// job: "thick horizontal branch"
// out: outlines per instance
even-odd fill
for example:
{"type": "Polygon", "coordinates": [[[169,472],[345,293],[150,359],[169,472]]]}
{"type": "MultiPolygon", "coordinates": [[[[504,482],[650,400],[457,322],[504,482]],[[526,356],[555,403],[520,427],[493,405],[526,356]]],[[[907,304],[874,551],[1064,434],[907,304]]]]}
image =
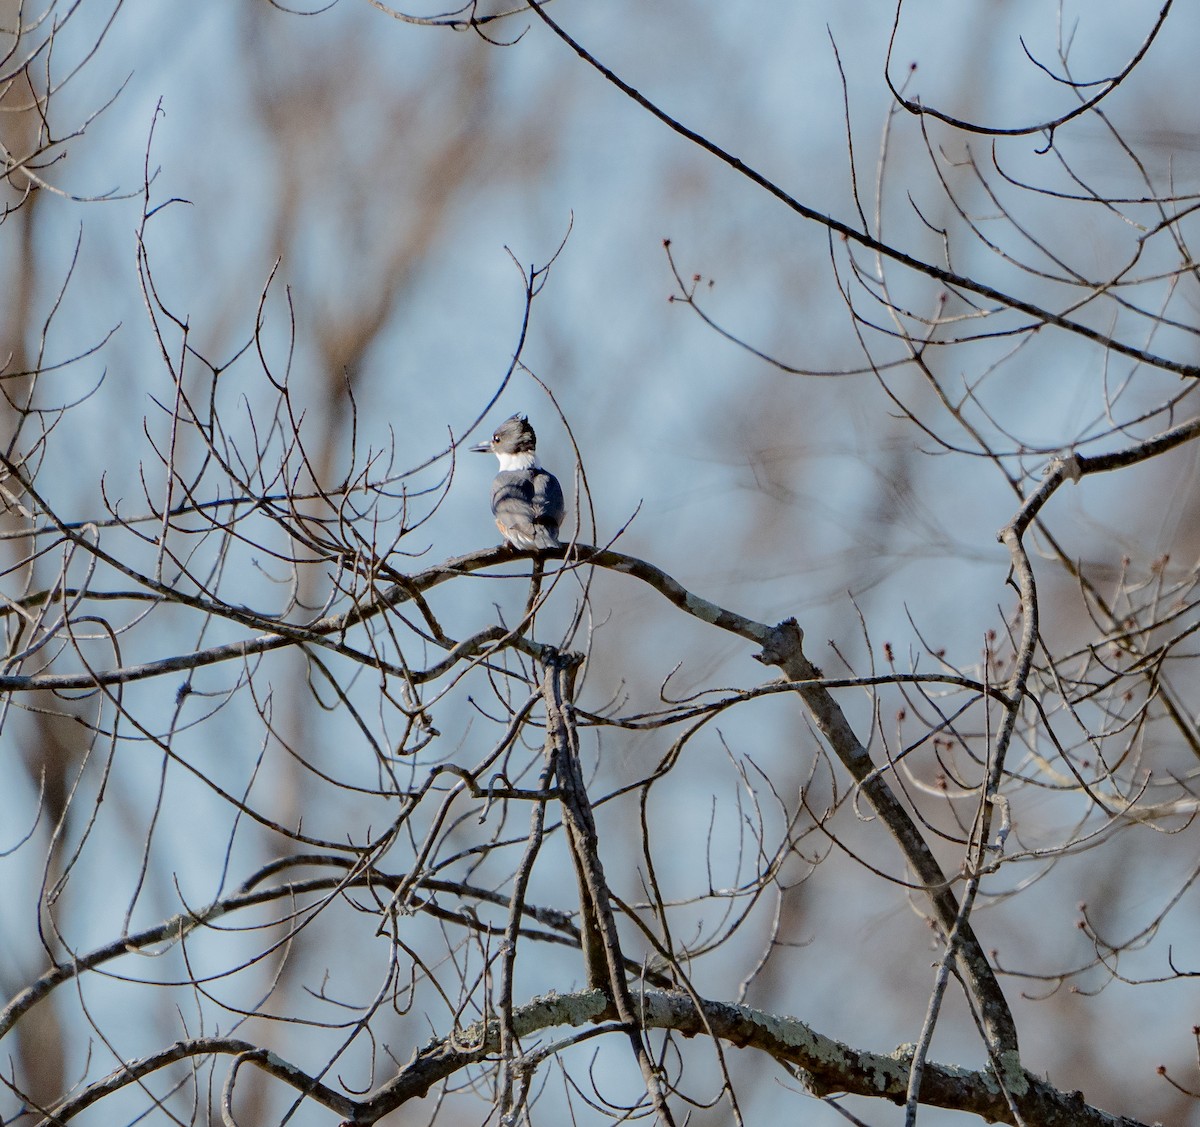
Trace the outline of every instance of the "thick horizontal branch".
{"type": "MultiPolygon", "coordinates": [[[[804,1022],[743,1006],[694,998],[684,993],[648,990],[636,997],[637,1020],[642,1029],[668,1029],[687,1037],[713,1037],[740,1048],[756,1049],[801,1072],[811,1090],[818,1095],[846,1093],[904,1103],[912,1047],[885,1054],[859,1050],[815,1031],[804,1022]]],[[[364,1099],[351,1101],[313,1081],[274,1055],[261,1052],[250,1057],[259,1067],[343,1115],[347,1127],[367,1127],[408,1102],[426,1096],[435,1085],[497,1053],[500,1041],[500,1021],[494,1019],[474,1024],[420,1048],[394,1078],[364,1099]]],[[[920,1090],[921,1103],[977,1115],[988,1121],[1014,1123],[1014,1115],[995,1077],[989,1072],[928,1063],[920,1090]]],[[[1046,1127],[1142,1127],[1137,1121],[1088,1106],[1080,1092],[1065,1093],[1036,1077],[1024,1073],[1022,1090],[1011,1093],[1025,1123],[1046,1127]]],[[[558,1025],[580,1026],[594,1022],[610,1009],[610,999],[599,989],[564,995],[549,994],[512,1011],[515,1034],[521,1039],[558,1025]]],[[[196,1043],[198,1053],[247,1053],[242,1043],[221,1049],[208,1040],[196,1043]]]]}

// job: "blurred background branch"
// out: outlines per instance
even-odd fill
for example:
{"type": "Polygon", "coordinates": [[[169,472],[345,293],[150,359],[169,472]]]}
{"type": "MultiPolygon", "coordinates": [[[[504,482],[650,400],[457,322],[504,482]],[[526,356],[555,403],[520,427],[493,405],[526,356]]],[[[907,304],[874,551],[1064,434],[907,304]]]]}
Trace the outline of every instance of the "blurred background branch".
{"type": "Polygon", "coordinates": [[[1200,163],[1187,85],[1198,15],[1168,2],[1036,11],[1018,6],[715,9],[476,4],[451,12],[348,3],[303,13],[276,4],[0,1],[0,724],[4,1122],[168,1123],[599,1122],[644,1115],[665,1122],[1187,1123],[1196,1120],[1198,714],[1197,269],[1200,163]],[[487,470],[457,454],[517,410],[536,422],[539,454],[568,492],[564,548],[537,554],[494,545],[487,470]]]}

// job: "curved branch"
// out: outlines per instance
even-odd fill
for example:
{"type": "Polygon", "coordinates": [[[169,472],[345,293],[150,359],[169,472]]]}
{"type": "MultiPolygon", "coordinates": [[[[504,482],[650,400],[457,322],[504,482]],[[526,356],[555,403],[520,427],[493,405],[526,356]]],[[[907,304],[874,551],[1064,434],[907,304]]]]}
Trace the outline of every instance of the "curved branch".
{"type": "MultiPolygon", "coordinates": [[[[1125,67],[1109,78],[1085,85],[1102,85],[1101,91],[1061,116],[1036,124],[1009,128],[986,126],[963,120],[905,97],[891,79],[890,64],[903,1],[897,3],[884,72],[885,81],[898,104],[914,115],[932,117],[965,132],[994,136],[1024,136],[1039,133],[1053,134],[1054,130],[1094,108],[1125,80],[1140,63],[1155,41],[1165,22],[1174,0],[1166,0],[1151,30],[1125,67]]],[[[1039,69],[1046,70],[1029,53],[1027,48],[1026,53],[1039,69]]],[[[1070,83],[1077,88],[1085,83],[1070,83]]]]}
{"type": "MultiPolygon", "coordinates": [[[[1039,636],[1039,613],[1036,582],[1024,542],[1024,534],[1053,494],[1067,480],[1077,482],[1086,475],[1124,468],[1155,457],[1200,436],[1200,417],[1196,417],[1158,435],[1116,451],[1088,456],[1073,452],[1053,459],[1046,468],[1043,482],[1023,503],[1014,518],[998,532],[997,537],[1009,551],[1013,578],[1018,589],[1022,613],[1022,627],[1015,666],[1007,688],[1008,701],[1003,721],[990,757],[985,793],[978,815],[977,847],[981,856],[989,837],[993,806],[997,798],[1005,760],[1023,702],[1039,636]]],[[[969,892],[975,891],[974,877],[969,892]]]]}
{"type": "Polygon", "coordinates": [[[271,1051],[239,1039],[211,1036],[176,1042],[161,1052],[124,1063],[107,1076],[89,1085],[76,1096],[54,1108],[40,1123],[38,1127],[58,1127],[110,1095],[170,1065],[183,1060],[220,1054],[233,1054],[240,1061],[253,1063],[266,1072],[334,1111],[345,1116],[354,1116],[357,1106],[355,1101],[322,1083],[271,1051]]]}

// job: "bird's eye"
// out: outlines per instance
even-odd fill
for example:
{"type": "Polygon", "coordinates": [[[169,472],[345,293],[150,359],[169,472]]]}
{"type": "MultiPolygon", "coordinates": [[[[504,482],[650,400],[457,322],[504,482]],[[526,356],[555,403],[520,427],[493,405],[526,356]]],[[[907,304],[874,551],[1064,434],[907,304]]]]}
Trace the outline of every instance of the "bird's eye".
{"type": "Polygon", "coordinates": [[[500,436],[499,432],[494,433],[492,441],[495,442],[500,442],[500,436]]]}

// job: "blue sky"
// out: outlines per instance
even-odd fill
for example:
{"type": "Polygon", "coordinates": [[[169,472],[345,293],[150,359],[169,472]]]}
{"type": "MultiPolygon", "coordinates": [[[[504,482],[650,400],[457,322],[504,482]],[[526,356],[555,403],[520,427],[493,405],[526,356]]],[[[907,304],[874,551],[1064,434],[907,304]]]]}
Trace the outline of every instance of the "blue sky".
{"type": "MultiPolygon", "coordinates": [[[[172,389],[140,296],[135,265],[144,164],[153,125],[147,250],[159,293],[208,362],[225,363],[251,340],[266,285],[262,340],[274,373],[287,367],[304,435],[337,466],[350,460],[349,428],[327,391],[352,356],[360,458],[394,444],[398,467],[496,422],[523,409],[535,420],[544,463],[572,480],[572,447],[551,403],[519,370],[480,429],[464,433],[498,387],[517,341],[524,301],[519,266],[544,265],[571,231],[535,302],[522,362],[552,390],[580,447],[603,540],[633,518],[619,546],[659,564],[682,583],[753,618],[799,616],[818,664],[840,670],[840,654],[862,673],[889,642],[905,667],[927,640],[957,667],[977,662],[987,629],[1002,630],[1015,602],[996,531],[1015,511],[1004,478],[986,460],[953,456],[899,416],[893,395],[941,437],[966,443],[918,373],[870,371],[837,283],[846,284],[846,247],[652,119],[530,19],[503,25],[524,38],[509,48],[389,19],[366,4],[343,1],[312,16],[218,0],[198,7],[125,0],[95,56],[55,101],[58,129],[77,124],[128,81],[52,175],[53,184],[79,196],[112,193],[119,199],[88,204],[42,195],[32,263],[0,227],[0,263],[39,273],[38,307],[48,311],[80,238],[80,262],[48,338],[51,358],[72,356],[121,327],[98,354],[70,365],[51,386],[65,400],[104,378],[60,424],[69,455],[44,470],[64,517],[95,514],[101,475],[107,497],[141,512],[161,480],[144,427],[161,443],[172,389]],[[661,241],[667,236],[684,279],[701,275],[698,298],[709,315],[742,339],[798,368],[857,374],[799,377],[773,368],[712,332],[680,301],[661,241]],[[339,329],[355,325],[380,303],[364,346],[335,344],[339,329]]],[[[842,57],[860,194],[873,225],[880,144],[891,104],[883,69],[894,9],[882,4],[551,8],[594,53],[666,110],[772,178],[801,201],[853,225],[844,108],[831,38],[842,57]]],[[[1008,127],[1060,112],[1073,103],[1024,53],[1052,66],[1058,27],[1071,28],[1073,74],[1088,80],[1116,73],[1151,25],[1157,5],[1124,5],[1119,15],[1027,3],[904,4],[890,72],[926,103],[1008,127]]],[[[917,1036],[933,956],[895,888],[835,857],[813,881],[798,960],[779,1000],[824,1031],[879,1050],[917,1036]],[[847,999],[839,984],[867,959],[884,968],[880,993],[847,999]]],[[[933,368],[949,396],[987,374],[973,418],[1005,450],[1037,447],[1029,468],[1105,423],[1105,389],[1129,377],[1131,365],[1055,329],[931,351],[933,368]]],[[[681,660],[678,690],[762,678],[743,645],[684,622],[647,591],[605,576],[593,606],[598,632],[585,691],[596,708],[614,694],[649,703],[681,660]]],[[[1195,547],[1188,488],[1193,454],[1110,483],[1090,482],[1059,497],[1053,518],[1077,555],[1109,578],[1123,553],[1138,565],[1195,547]]],[[[1057,308],[1068,301],[1055,283],[1029,278],[963,233],[915,121],[898,115],[891,133],[879,196],[883,233],[911,253],[937,261],[940,224],[953,229],[953,266],[1057,308]]],[[[663,861],[682,890],[698,879],[687,813],[716,802],[731,841],[736,760],[748,756],[791,794],[813,756],[811,736],[773,704],[729,720],[683,774],[677,817],[683,855],[663,861]]],[[[1195,13],[1173,15],[1169,31],[1108,110],[1160,184],[1169,171],[1195,184],[1189,83],[1195,13]]],[[[999,186],[1029,231],[1097,277],[1124,261],[1137,234],[1106,208],[1058,209],[1051,200],[999,186]]],[[[1065,865],[1026,899],[1052,917],[1042,935],[1012,901],[987,915],[998,939],[1048,965],[1083,958],[1073,910],[1077,889],[1111,879],[1108,869],[1065,865]]],[[[486,498],[492,463],[464,452],[443,504],[406,546],[425,554],[412,567],[491,544],[486,498]]],[[[1061,1044],[1061,1029],[1079,1021],[1106,1028],[1129,1004],[1130,991],[1019,1006],[1033,1062],[1067,1085],[1104,1082],[1061,1044]]],[[[1043,266],[962,164],[963,138],[931,126],[933,153],[955,194],[1006,247],[1043,266]]],[[[1139,195],[1136,171],[1091,118],[1058,139],[1079,170],[1114,193],[1139,195]]],[[[197,896],[212,894],[224,857],[188,853],[196,829],[182,815],[163,826],[156,910],[176,873],[197,896]]],[[[525,587],[500,581],[460,584],[439,610],[456,629],[516,613],[525,587]]],[[[1185,1059],[1195,995],[1157,993],[1160,1042],[1147,1038],[1136,1076],[1147,1091],[1158,1058],[1185,1059]]],[[[222,778],[246,782],[258,738],[242,739],[241,712],[180,738],[196,755],[218,732],[222,778]]],[[[274,402],[253,348],[229,366],[218,385],[230,421],[274,402]]],[[[1041,136],[1003,139],[995,151],[1012,176],[1069,184],[1041,136]]],[[[1178,376],[1139,369],[1115,412],[1130,419],[1178,386],[1178,376]]],[[[1049,840],[1078,811],[1070,798],[1040,795],[1022,815],[1032,838],[1049,840]]],[[[885,269],[895,302],[921,314],[936,308],[939,285],[890,265],[885,269]]],[[[604,746],[602,777],[631,773],[663,749],[648,736],[604,746]]],[[[1069,583],[1048,573],[1046,620],[1065,640],[1081,627],[1069,583]]],[[[354,743],[340,713],[288,720],[337,763],[331,748],[354,743]]],[[[57,65],[79,56],[101,24],[103,6],[79,11],[64,33],[57,65]]],[[[141,633],[129,649],[142,660],[197,644],[185,621],[176,633],[141,633]]],[[[1117,320],[1132,341],[1170,354],[1191,355],[1185,336],[1117,320]]],[[[176,685],[142,685],[129,693],[162,725],[176,685]]],[[[333,802],[309,817],[331,834],[363,815],[333,802]]],[[[270,597],[269,565],[246,563],[245,599],[270,597]]],[[[284,712],[297,670],[281,664],[266,671],[284,712]]],[[[1157,834],[1128,850],[1132,872],[1156,866],[1157,834]]],[[[899,351],[882,333],[864,329],[874,359],[888,361],[899,351]]],[[[136,811],[145,765],[118,766],[136,811]]],[[[11,938],[23,971],[38,963],[28,935],[11,938]]],[[[172,812],[206,800],[180,780],[172,812]]],[[[845,704],[866,732],[872,716],[866,696],[845,704]]],[[[186,386],[205,387],[204,365],[185,360],[186,386]]],[[[32,791],[23,787],[12,819],[27,825],[32,791]]],[[[304,806],[305,790],[267,798],[281,808],[304,806]]],[[[6,878],[32,888],[28,870],[11,861],[6,878]]],[[[637,853],[613,857],[614,871],[632,874],[637,853]]],[[[164,329],[169,352],[183,357],[182,333],[164,329]]],[[[832,1110],[808,1108],[813,1123],[841,1122],[832,1110]]],[[[1170,299],[1194,314],[1196,298],[1182,288],[1170,299]]],[[[866,299],[856,306],[887,329],[882,311],[866,299]]],[[[988,138],[972,138],[971,151],[987,166],[988,138]]],[[[1147,307],[1163,296],[1154,282],[1138,295],[1147,307]]],[[[448,707],[468,747],[473,726],[448,707]]],[[[230,833],[228,808],[206,810],[230,833]]],[[[967,1029],[965,1014],[952,1011],[948,1029],[967,1029]]],[[[251,441],[242,422],[230,422],[238,442],[251,441]]]]}

